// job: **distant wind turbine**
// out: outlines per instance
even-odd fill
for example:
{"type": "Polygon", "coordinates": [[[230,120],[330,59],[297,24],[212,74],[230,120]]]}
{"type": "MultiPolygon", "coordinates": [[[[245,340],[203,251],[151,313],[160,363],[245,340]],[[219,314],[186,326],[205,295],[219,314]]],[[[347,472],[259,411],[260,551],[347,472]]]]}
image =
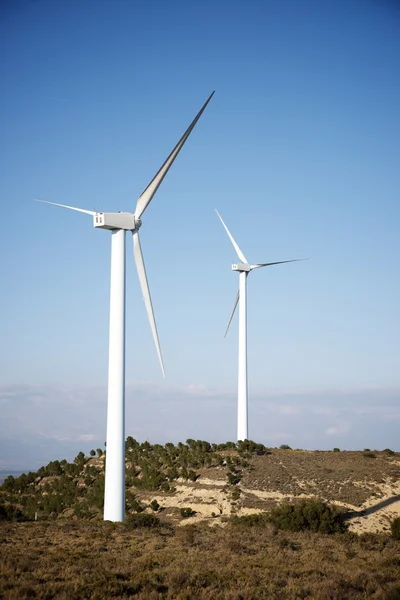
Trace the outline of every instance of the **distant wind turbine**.
{"type": "Polygon", "coordinates": [[[248,439],[248,386],[247,363],[247,276],[253,269],[287,263],[300,261],[306,259],[294,259],[290,260],[266,263],[249,264],[247,260],[217,210],[215,210],[223,226],[233,245],[237,255],[241,262],[232,264],[232,270],[239,272],[239,290],[236,296],[232,312],[229,319],[225,334],[226,336],[238,303],[240,298],[239,313],[239,340],[238,363],[238,404],[237,441],[248,439]]]}
{"type": "Polygon", "coordinates": [[[125,251],[125,232],[130,231],[133,237],[134,257],[147,313],[163,376],[165,377],[164,367],[143,257],[140,243],[139,230],[142,224],[141,218],[167,173],[212,97],[213,91],[206,102],[156,174],[137,200],[135,213],[120,212],[108,213],[97,212],[42,200],[37,201],[92,215],[94,228],[111,230],[111,258],[109,348],[108,392],[107,417],[104,516],[104,520],[123,521],[125,516],[125,298],[126,294],[125,285],[126,262],[125,251]]]}

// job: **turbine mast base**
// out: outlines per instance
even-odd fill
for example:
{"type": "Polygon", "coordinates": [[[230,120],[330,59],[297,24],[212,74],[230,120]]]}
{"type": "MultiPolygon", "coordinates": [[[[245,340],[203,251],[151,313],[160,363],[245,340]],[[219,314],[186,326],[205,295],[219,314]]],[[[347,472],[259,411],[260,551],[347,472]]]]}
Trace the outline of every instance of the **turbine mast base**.
{"type": "Polygon", "coordinates": [[[107,422],[105,472],[105,487],[104,520],[116,522],[124,521],[125,515],[125,230],[112,231],[111,240],[111,267],[110,302],[109,360],[107,422]]]}

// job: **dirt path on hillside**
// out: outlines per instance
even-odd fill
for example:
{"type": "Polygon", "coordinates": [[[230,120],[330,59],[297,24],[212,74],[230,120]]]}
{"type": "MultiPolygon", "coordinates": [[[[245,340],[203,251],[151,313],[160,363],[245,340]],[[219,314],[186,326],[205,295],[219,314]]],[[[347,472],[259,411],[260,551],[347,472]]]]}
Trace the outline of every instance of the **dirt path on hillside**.
{"type": "MultiPolygon", "coordinates": [[[[241,493],[237,499],[232,499],[232,487],[228,487],[225,480],[211,480],[203,477],[195,483],[191,484],[179,480],[173,495],[164,494],[151,496],[165,509],[172,508],[178,509],[188,507],[195,511],[195,516],[184,519],[180,524],[187,525],[206,520],[211,525],[223,525],[224,517],[228,517],[233,514],[242,515],[258,513],[268,509],[271,504],[294,498],[315,498],[315,495],[302,493],[295,496],[290,496],[277,491],[265,491],[237,486],[241,493]],[[256,508],[245,507],[246,501],[250,499],[256,499],[258,504],[256,508]]],[[[366,483],[368,490],[374,490],[373,495],[359,507],[346,503],[329,499],[330,502],[346,509],[352,514],[349,520],[350,530],[357,533],[368,532],[386,532],[390,530],[390,521],[396,517],[400,517],[400,484],[389,481],[378,483],[372,481],[366,483]]],[[[308,488],[309,482],[300,482],[304,487],[308,488]]]]}

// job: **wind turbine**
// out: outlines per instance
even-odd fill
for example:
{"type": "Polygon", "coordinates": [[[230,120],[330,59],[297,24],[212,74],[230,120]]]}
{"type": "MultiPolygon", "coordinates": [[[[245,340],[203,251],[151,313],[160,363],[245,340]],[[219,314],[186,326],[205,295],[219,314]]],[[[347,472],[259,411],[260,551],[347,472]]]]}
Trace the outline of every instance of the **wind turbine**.
{"type": "Polygon", "coordinates": [[[226,338],[234,313],[240,298],[239,313],[239,330],[238,373],[238,408],[237,437],[238,441],[248,439],[248,386],[247,361],[247,275],[253,270],[258,268],[299,261],[305,259],[294,259],[290,260],[266,263],[249,264],[243,253],[236,242],[217,210],[215,210],[228,236],[232,243],[237,255],[241,262],[232,264],[232,270],[239,273],[239,288],[225,333],[226,338]]]}
{"type": "Polygon", "coordinates": [[[106,453],[104,511],[104,519],[116,522],[124,520],[125,514],[125,298],[126,294],[125,285],[126,264],[125,247],[125,231],[131,231],[133,238],[134,256],[142,293],[163,376],[165,377],[163,361],[139,237],[139,229],[142,224],[141,218],[167,173],[215,92],[212,93],[158,171],[137,200],[136,208],[134,213],[121,212],[107,213],[97,212],[42,200],[37,201],[92,215],[94,228],[111,230],[110,318],[109,325],[109,351],[106,453]]]}

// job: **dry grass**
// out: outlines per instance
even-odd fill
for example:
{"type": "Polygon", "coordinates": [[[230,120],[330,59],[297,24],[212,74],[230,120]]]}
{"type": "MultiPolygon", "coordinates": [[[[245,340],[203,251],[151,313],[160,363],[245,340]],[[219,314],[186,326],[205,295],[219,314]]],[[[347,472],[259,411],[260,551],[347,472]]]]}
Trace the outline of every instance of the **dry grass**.
{"type": "Polygon", "coordinates": [[[400,543],[387,536],[367,534],[359,536],[348,534],[334,536],[277,532],[274,528],[246,528],[232,526],[211,528],[203,524],[181,528],[174,528],[165,524],[155,530],[132,530],[121,524],[68,521],[59,520],[54,522],[1,524],[0,597],[6,600],[23,600],[27,598],[71,600],[136,597],[144,600],[163,599],[178,600],[190,599],[225,600],[297,599],[336,600],[373,598],[377,600],[395,600],[400,598],[400,587],[398,583],[400,543]]]}
{"type": "Polygon", "coordinates": [[[264,456],[254,456],[251,460],[251,470],[246,472],[242,481],[243,487],[259,490],[274,490],[286,495],[291,496],[302,494],[311,494],[320,495],[327,500],[334,500],[356,506],[360,506],[373,495],[378,501],[383,495],[378,486],[388,481],[398,482],[400,473],[398,461],[391,456],[383,452],[374,453],[374,459],[362,452],[348,451],[341,452],[274,450],[271,454],[264,456]]]}

